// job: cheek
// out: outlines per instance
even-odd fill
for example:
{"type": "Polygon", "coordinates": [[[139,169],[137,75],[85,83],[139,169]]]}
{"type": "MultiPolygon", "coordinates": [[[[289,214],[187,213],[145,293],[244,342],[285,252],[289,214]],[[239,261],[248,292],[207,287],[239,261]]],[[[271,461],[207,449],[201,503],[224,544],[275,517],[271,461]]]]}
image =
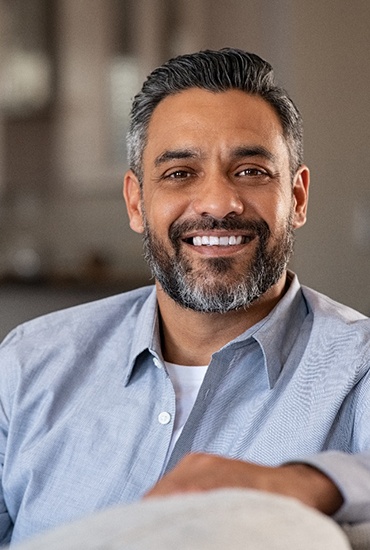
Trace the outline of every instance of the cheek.
{"type": "Polygon", "coordinates": [[[260,196],[254,200],[247,203],[248,204],[246,213],[252,216],[256,216],[264,220],[268,225],[272,233],[277,233],[286,228],[287,222],[290,219],[292,210],[294,206],[293,198],[291,194],[278,194],[266,193],[266,196],[260,196]]]}
{"type": "Polygon", "coordinates": [[[164,228],[168,233],[168,229],[173,222],[178,220],[187,210],[187,199],[178,196],[167,192],[163,194],[158,191],[148,196],[144,195],[144,201],[145,209],[148,221],[152,226],[155,231],[160,231],[164,228]]]}
{"type": "Polygon", "coordinates": [[[275,231],[280,232],[286,231],[287,227],[294,222],[294,203],[292,199],[291,201],[277,207],[275,214],[275,231]]]}

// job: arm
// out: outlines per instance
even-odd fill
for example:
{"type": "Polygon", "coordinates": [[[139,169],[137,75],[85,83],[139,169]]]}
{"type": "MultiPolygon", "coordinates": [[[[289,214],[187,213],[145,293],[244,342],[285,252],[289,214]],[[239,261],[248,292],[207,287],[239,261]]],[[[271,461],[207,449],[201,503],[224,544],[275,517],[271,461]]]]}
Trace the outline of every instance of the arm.
{"type": "Polygon", "coordinates": [[[7,428],[6,427],[7,423],[3,405],[0,394],[0,545],[10,542],[13,525],[11,520],[5,503],[3,485],[3,478],[4,458],[6,443],[7,428]]]}
{"type": "Polygon", "coordinates": [[[330,477],[339,489],[343,497],[344,503],[333,517],[338,523],[361,523],[366,522],[370,524],[370,451],[352,454],[336,451],[327,451],[302,459],[303,462],[316,468],[330,477]]]}
{"type": "MultiPolygon", "coordinates": [[[[7,508],[4,495],[4,482],[3,478],[4,474],[4,468],[5,454],[7,445],[9,418],[8,412],[10,409],[10,400],[9,395],[13,394],[9,390],[6,372],[8,364],[7,357],[2,355],[1,348],[0,350],[0,364],[1,368],[0,377],[0,546],[10,542],[13,529],[13,523],[7,508]]],[[[11,340],[11,335],[9,335],[8,340],[11,340]]]]}
{"type": "Polygon", "coordinates": [[[343,499],[337,487],[327,476],[311,465],[303,464],[289,464],[276,467],[262,466],[238,460],[230,459],[208,454],[189,454],[181,460],[175,468],[161,479],[146,496],[161,496],[186,492],[197,492],[229,487],[250,488],[283,495],[296,498],[305,504],[329,515],[334,514],[342,505],[343,499]]]}
{"type": "Polygon", "coordinates": [[[3,496],[3,492],[1,480],[2,476],[3,465],[0,463],[0,545],[10,542],[12,530],[13,526],[6,507],[3,496]]]}

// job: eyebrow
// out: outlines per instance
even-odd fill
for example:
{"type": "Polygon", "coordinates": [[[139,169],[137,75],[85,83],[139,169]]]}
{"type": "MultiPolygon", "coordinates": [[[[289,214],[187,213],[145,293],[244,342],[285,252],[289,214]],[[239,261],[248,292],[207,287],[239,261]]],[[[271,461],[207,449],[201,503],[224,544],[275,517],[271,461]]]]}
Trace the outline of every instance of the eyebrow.
{"type": "Polygon", "coordinates": [[[168,150],[158,156],[155,160],[155,166],[157,167],[167,162],[172,160],[191,159],[198,158],[201,156],[200,151],[193,149],[177,149],[175,150],[168,150]]]}
{"type": "MultiPolygon", "coordinates": [[[[261,157],[273,162],[276,161],[276,156],[263,146],[239,146],[231,150],[231,158],[238,158],[261,157]]],[[[200,158],[202,157],[200,150],[196,149],[190,149],[178,149],[165,151],[155,159],[155,166],[158,167],[167,162],[173,160],[191,159],[200,158]]]]}
{"type": "Polygon", "coordinates": [[[276,161],[276,156],[263,146],[239,146],[232,150],[232,157],[239,158],[257,157],[261,157],[273,162],[276,161]]]}

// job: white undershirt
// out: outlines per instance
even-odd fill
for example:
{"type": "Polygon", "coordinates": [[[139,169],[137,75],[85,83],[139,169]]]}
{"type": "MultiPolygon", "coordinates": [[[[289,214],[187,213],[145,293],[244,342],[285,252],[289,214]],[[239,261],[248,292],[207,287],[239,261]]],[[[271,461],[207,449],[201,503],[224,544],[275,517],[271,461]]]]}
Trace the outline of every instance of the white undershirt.
{"type": "Polygon", "coordinates": [[[176,409],[174,427],[169,449],[167,454],[166,463],[171,454],[176,442],[179,437],[192,409],[207,370],[208,366],[186,366],[165,362],[165,366],[174,388],[176,399],[176,409]]]}

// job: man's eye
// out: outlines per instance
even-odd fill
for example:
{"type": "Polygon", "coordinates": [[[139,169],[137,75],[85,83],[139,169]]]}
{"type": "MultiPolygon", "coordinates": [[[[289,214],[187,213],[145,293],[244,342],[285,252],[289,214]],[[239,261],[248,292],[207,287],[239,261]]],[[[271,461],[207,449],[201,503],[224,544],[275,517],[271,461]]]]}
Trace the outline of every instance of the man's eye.
{"type": "Polygon", "coordinates": [[[192,175],[188,172],[184,170],[177,170],[175,171],[170,173],[166,176],[167,178],[176,179],[185,179],[191,176],[192,175]]]}
{"type": "Polygon", "coordinates": [[[247,168],[241,171],[236,174],[238,176],[250,176],[254,177],[261,176],[265,176],[267,175],[266,172],[260,169],[256,168],[247,168]]]}

